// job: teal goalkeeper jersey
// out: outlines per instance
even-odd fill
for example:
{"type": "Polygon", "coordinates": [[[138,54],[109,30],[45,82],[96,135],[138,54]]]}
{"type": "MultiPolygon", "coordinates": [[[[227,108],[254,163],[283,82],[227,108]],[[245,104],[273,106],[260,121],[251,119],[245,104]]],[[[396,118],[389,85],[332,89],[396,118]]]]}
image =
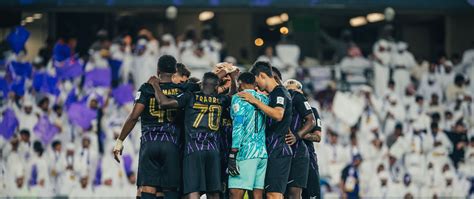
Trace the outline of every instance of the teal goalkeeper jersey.
{"type": "MultiPolygon", "coordinates": [[[[237,160],[243,160],[257,158],[268,158],[267,154],[265,140],[265,125],[266,117],[264,113],[249,103],[245,101],[235,94],[232,98],[231,111],[231,116],[233,120],[232,141],[232,148],[238,148],[237,160]]],[[[244,90],[244,91],[252,94],[256,98],[266,104],[270,103],[268,97],[253,90],[244,90]]]]}

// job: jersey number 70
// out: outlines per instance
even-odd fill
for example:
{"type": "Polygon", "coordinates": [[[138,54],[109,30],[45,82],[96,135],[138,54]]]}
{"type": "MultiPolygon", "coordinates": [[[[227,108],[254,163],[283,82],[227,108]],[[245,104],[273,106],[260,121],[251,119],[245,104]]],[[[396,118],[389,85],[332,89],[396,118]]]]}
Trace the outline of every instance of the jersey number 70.
{"type": "Polygon", "coordinates": [[[219,128],[220,121],[222,109],[220,105],[210,105],[194,103],[193,108],[196,109],[200,110],[200,111],[193,124],[193,128],[197,128],[201,122],[205,114],[208,113],[208,128],[216,132],[219,128]]]}

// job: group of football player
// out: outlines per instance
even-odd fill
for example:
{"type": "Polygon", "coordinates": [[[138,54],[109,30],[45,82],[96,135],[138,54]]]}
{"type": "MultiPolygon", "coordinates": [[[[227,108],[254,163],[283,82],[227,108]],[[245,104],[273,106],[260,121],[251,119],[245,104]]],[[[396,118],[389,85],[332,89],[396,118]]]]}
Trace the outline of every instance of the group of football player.
{"type": "Polygon", "coordinates": [[[124,124],[113,151],[115,159],[119,162],[123,147],[123,142],[140,119],[142,133],[138,164],[137,197],[145,199],[154,198],[175,199],[180,197],[195,199],[200,198],[204,193],[207,198],[222,198],[243,199],[246,193],[249,198],[258,199],[262,198],[279,199],[320,198],[318,166],[313,143],[321,140],[321,123],[316,109],[310,106],[303,92],[301,83],[293,79],[282,81],[280,72],[267,62],[256,61],[248,72],[240,72],[239,68],[227,62],[217,64],[212,71],[205,73],[201,79],[191,78],[189,69],[170,55],[160,56],[157,66],[157,73],[152,75],[147,82],[142,85],[136,94],[134,107],[124,124]]]}

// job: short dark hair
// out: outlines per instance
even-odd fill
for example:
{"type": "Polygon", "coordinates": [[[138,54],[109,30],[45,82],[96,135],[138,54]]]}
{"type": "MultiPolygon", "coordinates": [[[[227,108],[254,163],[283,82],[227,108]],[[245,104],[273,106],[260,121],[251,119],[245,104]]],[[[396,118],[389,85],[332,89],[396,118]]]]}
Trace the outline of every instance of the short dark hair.
{"type": "Polygon", "coordinates": [[[242,72],[238,78],[238,81],[240,81],[246,84],[254,84],[255,82],[255,75],[251,74],[253,73],[248,72],[244,72],[243,74],[242,72]]]}
{"type": "Polygon", "coordinates": [[[261,73],[265,73],[267,76],[272,77],[273,77],[272,68],[269,62],[261,61],[256,61],[250,71],[254,76],[258,76],[261,73]]]}
{"type": "Polygon", "coordinates": [[[168,55],[164,55],[160,57],[158,61],[158,69],[160,72],[167,73],[175,73],[176,71],[176,66],[177,62],[175,58],[172,56],[168,55]]]}
{"type": "Polygon", "coordinates": [[[181,63],[177,63],[176,65],[177,73],[178,73],[183,76],[189,77],[191,76],[191,72],[185,65],[181,63]]]}
{"type": "Polygon", "coordinates": [[[280,70],[275,67],[272,67],[272,70],[273,74],[277,76],[281,81],[282,79],[282,75],[280,71],[278,71],[280,70]]]}
{"type": "Polygon", "coordinates": [[[51,145],[53,149],[54,148],[56,147],[56,146],[61,144],[62,143],[58,140],[54,140],[51,145]]]}
{"type": "Polygon", "coordinates": [[[44,149],[41,142],[39,141],[35,141],[33,144],[33,149],[34,151],[39,153],[42,154],[44,150],[44,149]]]}
{"type": "Polygon", "coordinates": [[[207,80],[215,80],[218,84],[219,80],[219,77],[215,74],[211,72],[206,72],[203,76],[203,80],[202,80],[203,82],[207,80]]]}
{"type": "Polygon", "coordinates": [[[25,135],[30,136],[30,131],[26,129],[21,129],[23,130],[20,130],[19,134],[21,135],[25,135]]]}

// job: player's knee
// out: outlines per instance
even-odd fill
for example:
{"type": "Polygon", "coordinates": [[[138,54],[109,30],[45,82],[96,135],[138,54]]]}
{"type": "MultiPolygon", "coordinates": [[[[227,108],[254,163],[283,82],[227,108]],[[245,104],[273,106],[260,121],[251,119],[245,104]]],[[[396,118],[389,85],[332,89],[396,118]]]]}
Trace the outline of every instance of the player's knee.
{"type": "Polygon", "coordinates": [[[156,188],[151,186],[142,186],[141,191],[142,195],[144,194],[142,193],[147,193],[154,194],[156,197],[156,188]]]}
{"type": "Polygon", "coordinates": [[[266,198],[269,199],[283,199],[283,195],[282,193],[274,192],[270,192],[266,193],[266,198]]]}
{"type": "Polygon", "coordinates": [[[243,198],[243,196],[245,192],[244,190],[238,189],[230,189],[229,191],[230,195],[230,199],[239,199],[243,198]]]}

